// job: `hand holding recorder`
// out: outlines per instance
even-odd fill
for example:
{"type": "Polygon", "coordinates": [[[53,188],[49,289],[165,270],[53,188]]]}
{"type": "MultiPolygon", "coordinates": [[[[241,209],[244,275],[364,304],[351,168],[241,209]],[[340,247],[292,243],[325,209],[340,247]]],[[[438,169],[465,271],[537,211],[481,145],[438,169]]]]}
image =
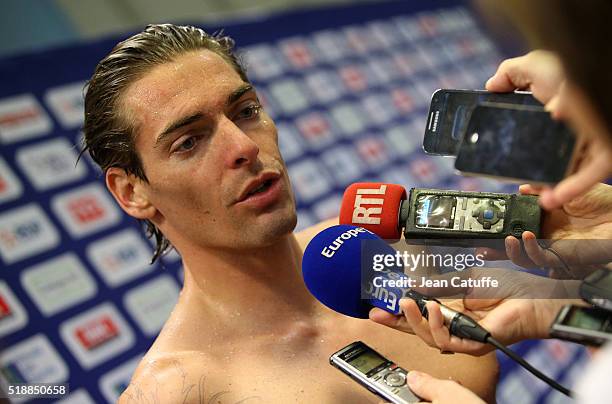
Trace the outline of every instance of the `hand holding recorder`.
{"type": "MultiPolygon", "coordinates": [[[[604,184],[597,184],[585,194],[566,203],[561,208],[542,212],[541,238],[547,240],[548,245],[544,249],[538,242],[535,235],[528,231],[522,234],[522,249],[518,238],[508,236],[505,241],[505,251],[484,248],[479,250],[488,260],[509,259],[517,265],[527,268],[549,268],[549,277],[581,279],[590,273],[612,262],[612,186],[604,184]]],[[[523,185],[518,189],[521,194],[537,195],[540,189],[530,185],[523,185]]]]}

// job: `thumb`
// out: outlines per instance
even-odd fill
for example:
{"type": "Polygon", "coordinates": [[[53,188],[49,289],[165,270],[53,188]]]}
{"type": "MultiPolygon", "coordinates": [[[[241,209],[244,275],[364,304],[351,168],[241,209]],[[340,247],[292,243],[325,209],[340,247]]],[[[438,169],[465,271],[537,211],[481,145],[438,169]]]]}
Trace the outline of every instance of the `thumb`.
{"type": "Polygon", "coordinates": [[[414,371],[410,371],[407,376],[408,385],[412,391],[422,399],[432,403],[447,404],[486,404],[479,397],[461,385],[454,381],[437,379],[425,373],[414,371]]]}
{"type": "Polygon", "coordinates": [[[407,376],[407,381],[410,388],[413,392],[421,398],[428,401],[440,400],[444,396],[453,395],[452,385],[458,388],[462,388],[457,384],[450,381],[437,379],[425,373],[414,371],[410,371],[407,376]]]}
{"type": "Polygon", "coordinates": [[[369,313],[369,319],[377,323],[391,327],[396,328],[400,326],[403,315],[402,317],[394,315],[384,310],[377,308],[372,308],[369,313]]]}
{"type": "Polygon", "coordinates": [[[493,76],[489,78],[485,84],[486,90],[493,92],[509,92],[519,88],[518,84],[513,82],[513,78],[503,71],[503,73],[498,70],[493,76]]]}

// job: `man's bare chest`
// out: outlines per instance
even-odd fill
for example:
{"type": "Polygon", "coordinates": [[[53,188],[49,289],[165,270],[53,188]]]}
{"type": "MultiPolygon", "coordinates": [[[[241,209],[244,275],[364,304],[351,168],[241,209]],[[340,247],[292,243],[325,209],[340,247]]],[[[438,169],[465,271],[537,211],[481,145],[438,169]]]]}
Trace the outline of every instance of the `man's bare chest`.
{"type": "MultiPolygon", "coordinates": [[[[229,356],[221,367],[225,369],[222,373],[232,397],[238,401],[251,402],[342,403],[351,402],[379,402],[379,399],[329,364],[329,356],[340,344],[320,342],[321,347],[312,347],[307,351],[301,352],[279,350],[272,354],[243,352],[229,356]]],[[[231,400],[222,402],[235,402],[231,400]]]]}

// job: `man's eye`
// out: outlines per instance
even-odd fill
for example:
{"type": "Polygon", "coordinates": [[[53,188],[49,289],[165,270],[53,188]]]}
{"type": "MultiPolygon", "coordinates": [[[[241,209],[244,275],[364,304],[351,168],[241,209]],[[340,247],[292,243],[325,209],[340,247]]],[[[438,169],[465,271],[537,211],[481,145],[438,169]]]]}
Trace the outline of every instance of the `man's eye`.
{"type": "Polygon", "coordinates": [[[198,137],[194,136],[190,136],[192,137],[189,137],[177,144],[177,146],[173,148],[172,152],[186,152],[190,151],[196,147],[198,142],[198,137]]]}
{"type": "Polygon", "coordinates": [[[236,119],[240,120],[241,119],[249,119],[254,117],[258,115],[259,114],[262,107],[258,104],[253,104],[243,109],[237,114],[236,119]]]}

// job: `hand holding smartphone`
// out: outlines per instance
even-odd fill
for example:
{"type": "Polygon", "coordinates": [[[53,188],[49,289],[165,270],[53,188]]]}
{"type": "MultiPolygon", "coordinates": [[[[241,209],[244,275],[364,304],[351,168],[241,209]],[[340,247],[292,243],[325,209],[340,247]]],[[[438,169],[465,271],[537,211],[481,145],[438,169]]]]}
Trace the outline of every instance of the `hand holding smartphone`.
{"type": "Polygon", "coordinates": [[[574,135],[563,123],[553,120],[550,115],[530,93],[523,92],[507,93],[492,93],[480,90],[438,90],[433,93],[423,146],[426,153],[439,155],[456,156],[455,167],[462,174],[483,176],[528,182],[536,184],[554,184],[573,172],[578,161],[575,144],[576,140],[574,135]]]}

